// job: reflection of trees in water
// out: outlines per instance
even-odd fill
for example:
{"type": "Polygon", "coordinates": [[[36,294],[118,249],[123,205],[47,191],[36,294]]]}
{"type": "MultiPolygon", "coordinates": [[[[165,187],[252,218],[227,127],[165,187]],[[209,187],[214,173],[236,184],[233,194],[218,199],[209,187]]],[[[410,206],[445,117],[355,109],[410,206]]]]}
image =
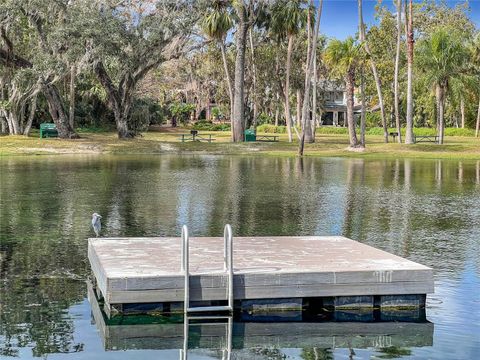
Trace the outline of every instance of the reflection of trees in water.
{"type": "Polygon", "coordinates": [[[179,220],[192,224],[195,235],[213,236],[222,234],[224,223],[231,222],[236,235],[264,235],[341,234],[435,267],[440,271],[448,270],[460,273],[464,268],[466,257],[478,253],[479,228],[474,226],[479,216],[480,161],[352,160],[247,157],[166,157],[120,159],[105,157],[93,157],[74,161],[46,158],[39,161],[6,161],[1,164],[0,269],[2,337],[2,355],[15,352],[16,346],[32,346],[37,354],[82,350],[80,345],[73,344],[73,323],[66,312],[69,307],[85,297],[84,280],[89,270],[86,238],[91,237],[90,218],[94,210],[104,215],[104,234],[110,236],[172,235],[179,231],[179,220]]]}
{"type": "Polygon", "coordinates": [[[345,184],[345,191],[343,235],[432,266],[439,270],[446,269],[462,272],[466,254],[473,250],[475,235],[472,231],[472,226],[479,215],[479,211],[475,204],[479,199],[475,187],[475,163],[439,161],[422,161],[405,159],[398,163],[390,160],[366,161],[363,168],[353,160],[346,161],[347,173],[345,184]],[[463,176],[459,178],[459,165],[463,176]],[[442,262],[438,264],[437,258],[443,258],[442,262]]]}

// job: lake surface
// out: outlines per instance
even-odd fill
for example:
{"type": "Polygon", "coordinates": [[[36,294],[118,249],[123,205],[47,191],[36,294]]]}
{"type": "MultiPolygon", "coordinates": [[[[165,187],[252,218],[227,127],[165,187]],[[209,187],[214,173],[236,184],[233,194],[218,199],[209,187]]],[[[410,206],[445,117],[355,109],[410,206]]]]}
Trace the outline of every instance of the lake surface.
{"type": "MultiPolygon", "coordinates": [[[[427,297],[426,316],[434,330],[429,336],[420,334],[412,346],[390,346],[389,336],[398,329],[388,328],[374,341],[355,348],[362,334],[350,331],[346,333],[335,325],[324,341],[306,346],[300,339],[276,346],[269,341],[234,351],[233,359],[336,359],[391,358],[478,359],[480,355],[480,161],[398,160],[369,160],[353,159],[193,156],[92,157],[41,156],[0,159],[0,282],[0,357],[65,359],[178,359],[179,347],[172,342],[171,348],[156,351],[147,341],[139,351],[124,345],[122,351],[106,351],[97,327],[93,322],[85,281],[89,275],[86,238],[93,236],[90,226],[91,213],[98,212],[103,216],[102,236],[170,236],[179,234],[182,224],[188,224],[191,234],[197,236],[222,236],[224,224],[231,223],[235,235],[342,235],[434,268],[436,293],[427,297]]],[[[189,359],[221,359],[221,352],[209,349],[190,349],[189,359]]]]}

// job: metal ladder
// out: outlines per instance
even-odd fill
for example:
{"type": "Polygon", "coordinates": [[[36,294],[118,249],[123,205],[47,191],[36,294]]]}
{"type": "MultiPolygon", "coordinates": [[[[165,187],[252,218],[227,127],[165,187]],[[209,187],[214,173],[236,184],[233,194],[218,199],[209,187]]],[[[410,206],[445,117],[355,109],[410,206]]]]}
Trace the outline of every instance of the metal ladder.
{"type": "Polygon", "coordinates": [[[233,311],[233,240],[231,227],[228,223],[224,229],[224,271],[227,275],[227,294],[228,304],[225,306],[210,306],[190,307],[189,264],[189,233],[186,224],[182,228],[182,270],[184,273],[184,309],[185,317],[188,313],[209,312],[222,312],[226,311],[231,312],[233,311]]]}

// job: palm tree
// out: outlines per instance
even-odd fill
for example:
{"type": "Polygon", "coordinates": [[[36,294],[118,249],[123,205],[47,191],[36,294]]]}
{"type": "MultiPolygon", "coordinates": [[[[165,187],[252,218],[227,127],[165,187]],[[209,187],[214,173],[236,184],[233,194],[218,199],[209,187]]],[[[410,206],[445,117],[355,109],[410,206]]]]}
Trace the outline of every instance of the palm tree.
{"type": "Polygon", "coordinates": [[[305,74],[304,100],[302,110],[302,133],[300,139],[298,154],[303,157],[305,142],[312,143],[315,141],[315,131],[312,125],[310,115],[310,92],[312,76],[313,76],[314,64],[316,61],[316,51],[320,24],[323,5],[323,0],[319,0],[319,4],[317,11],[316,19],[312,19],[311,13],[315,8],[313,0],[310,0],[308,20],[308,33],[307,64],[305,74]]]}
{"type": "Polygon", "coordinates": [[[232,141],[233,139],[234,128],[233,115],[234,93],[233,91],[230,73],[228,69],[228,65],[226,56],[225,39],[228,32],[233,27],[233,21],[228,10],[228,3],[224,0],[214,0],[210,9],[206,12],[201,24],[204,32],[208,37],[218,42],[221,51],[224,69],[229,93],[230,107],[230,120],[232,128],[232,141]]]}
{"type": "Polygon", "coordinates": [[[401,143],[402,141],[400,125],[399,97],[399,78],[400,58],[401,42],[402,28],[401,30],[402,23],[401,19],[402,7],[402,0],[396,0],[397,22],[397,39],[396,50],[395,63],[394,86],[394,101],[395,115],[396,125],[398,136],[398,142],[401,143]]]}
{"type": "Polygon", "coordinates": [[[408,17],[407,15],[406,0],[405,1],[405,7],[407,42],[407,103],[406,126],[405,144],[414,144],[413,123],[413,68],[414,46],[413,18],[413,7],[412,0],[410,0],[409,6],[408,17]]]}
{"type": "Polygon", "coordinates": [[[355,74],[363,56],[363,52],[361,44],[358,44],[351,36],[344,41],[336,40],[332,40],[328,45],[324,55],[326,65],[330,68],[332,74],[338,77],[343,77],[345,82],[347,98],[347,119],[349,131],[350,147],[357,147],[362,146],[357,140],[353,110],[354,104],[355,74]]]}
{"type": "MultiPolygon", "coordinates": [[[[473,75],[476,77],[477,87],[480,83],[480,33],[477,34],[471,43],[469,49],[471,56],[470,67],[471,65],[473,75]]],[[[479,97],[478,107],[477,112],[476,127],[475,136],[478,137],[480,129],[480,90],[476,90],[479,97]]]]}
{"type": "Polygon", "coordinates": [[[307,20],[307,9],[305,8],[306,2],[305,0],[280,0],[275,3],[272,9],[271,31],[280,39],[287,38],[288,40],[286,66],[285,89],[284,87],[285,105],[285,115],[288,137],[290,142],[292,142],[292,128],[290,106],[289,100],[290,94],[290,83],[291,61],[292,52],[293,50],[294,38],[305,25],[307,20]]]}
{"type": "Polygon", "coordinates": [[[360,38],[364,45],[365,51],[368,55],[371,67],[375,82],[379,104],[380,111],[382,120],[382,124],[384,133],[384,139],[385,143],[388,143],[388,132],[384,105],[383,96],[381,88],[381,82],[376,63],[372,55],[369,45],[368,40],[365,33],[365,25],[363,19],[363,15],[362,6],[363,0],[358,0],[358,5],[360,38]]]}
{"type": "Polygon", "coordinates": [[[446,28],[439,28],[420,44],[418,54],[418,63],[425,76],[426,82],[434,89],[437,103],[437,126],[439,138],[439,144],[443,144],[444,134],[444,111],[446,94],[453,80],[466,73],[469,56],[467,48],[461,36],[456,34],[454,30],[446,28]]]}

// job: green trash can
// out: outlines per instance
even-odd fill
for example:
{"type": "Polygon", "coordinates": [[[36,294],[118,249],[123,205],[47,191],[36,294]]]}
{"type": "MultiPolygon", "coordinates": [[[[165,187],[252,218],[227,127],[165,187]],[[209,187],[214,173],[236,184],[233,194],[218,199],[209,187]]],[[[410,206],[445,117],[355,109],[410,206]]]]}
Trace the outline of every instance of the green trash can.
{"type": "Polygon", "coordinates": [[[244,137],[246,142],[252,142],[256,141],[256,135],[255,130],[251,129],[246,129],[244,133],[244,137]]]}

